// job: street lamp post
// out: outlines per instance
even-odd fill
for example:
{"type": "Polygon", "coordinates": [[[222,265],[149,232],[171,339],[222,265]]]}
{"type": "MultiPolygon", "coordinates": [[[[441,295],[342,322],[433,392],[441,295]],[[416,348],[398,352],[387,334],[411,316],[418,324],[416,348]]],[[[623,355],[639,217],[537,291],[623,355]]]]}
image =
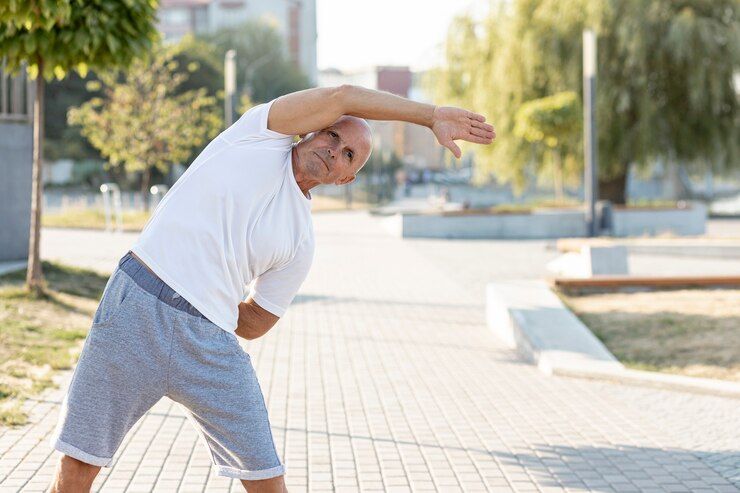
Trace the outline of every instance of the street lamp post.
{"type": "Polygon", "coordinates": [[[595,34],[593,30],[588,29],[583,31],[583,83],[584,105],[584,156],[585,160],[584,179],[584,198],[587,205],[586,216],[587,235],[591,237],[599,235],[599,229],[596,219],[596,201],[598,197],[598,158],[596,117],[595,113],[596,107],[596,70],[597,48],[595,34]]]}
{"type": "Polygon", "coordinates": [[[224,102],[225,120],[225,127],[229,127],[233,122],[235,101],[234,101],[236,90],[236,50],[230,48],[225,55],[224,66],[225,88],[224,102]]]}
{"type": "Polygon", "coordinates": [[[253,77],[257,70],[271,60],[273,55],[272,53],[267,53],[254,60],[248,63],[244,73],[245,77],[246,92],[251,101],[254,94],[253,77]]]}

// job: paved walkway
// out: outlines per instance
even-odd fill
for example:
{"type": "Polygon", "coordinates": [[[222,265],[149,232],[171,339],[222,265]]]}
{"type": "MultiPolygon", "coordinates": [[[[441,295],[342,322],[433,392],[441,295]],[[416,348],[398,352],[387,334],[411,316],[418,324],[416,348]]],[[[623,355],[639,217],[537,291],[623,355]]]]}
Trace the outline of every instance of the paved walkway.
{"type": "MultiPolygon", "coordinates": [[[[740,414],[737,400],[639,388],[601,382],[546,376],[500,345],[484,325],[483,286],[485,279],[541,276],[546,262],[556,255],[543,241],[497,242],[400,241],[384,234],[375,220],[361,214],[324,214],[316,216],[317,248],[314,267],[292,309],[268,335],[247,345],[266,397],[278,449],[287,466],[287,484],[292,491],[617,491],[740,491],[740,414]]],[[[95,484],[95,491],[243,491],[237,482],[213,476],[207,452],[177,406],[163,399],[137,424],[120,448],[114,468],[104,469],[95,484]]],[[[30,403],[32,425],[0,432],[0,491],[42,491],[52,475],[57,454],[50,451],[46,440],[55,423],[62,391],[53,391],[30,403]]],[[[111,269],[117,257],[134,237],[124,235],[107,245],[115,252],[106,254],[96,241],[100,232],[45,234],[43,256],[76,260],[63,251],[65,241],[84,249],[97,245],[97,261],[111,269]]]]}

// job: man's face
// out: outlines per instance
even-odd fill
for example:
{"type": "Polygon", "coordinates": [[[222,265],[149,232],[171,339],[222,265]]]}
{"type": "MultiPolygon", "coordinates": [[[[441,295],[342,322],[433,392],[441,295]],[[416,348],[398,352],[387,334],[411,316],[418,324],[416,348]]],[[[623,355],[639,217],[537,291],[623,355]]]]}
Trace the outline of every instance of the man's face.
{"type": "Polygon", "coordinates": [[[296,145],[296,150],[301,168],[306,175],[323,184],[343,185],[353,181],[357,172],[361,169],[369,157],[372,149],[372,138],[370,128],[364,120],[350,116],[343,116],[330,126],[322,130],[309,134],[296,145]]]}

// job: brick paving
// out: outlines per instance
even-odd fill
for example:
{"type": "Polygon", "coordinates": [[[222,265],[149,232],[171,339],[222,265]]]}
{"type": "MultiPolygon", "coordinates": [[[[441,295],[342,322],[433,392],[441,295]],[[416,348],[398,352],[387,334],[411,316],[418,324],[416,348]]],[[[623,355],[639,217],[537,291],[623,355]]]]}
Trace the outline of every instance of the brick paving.
{"type": "MultiPolygon", "coordinates": [[[[383,234],[376,220],[361,214],[322,214],[316,216],[317,249],[313,270],[289,312],[268,335],[245,345],[256,368],[267,403],[277,447],[287,467],[286,483],[291,491],[466,491],[740,492],[740,412],[737,400],[632,387],[604,382],[546,376],[500,345],[484,325],[483,286],[486,279],[539,276],[554,253],[545,249],[546,242],[490,242],[400,241],[383,234]]],[[[121,446],[113,468],[104,468],[94,484],[94,491],[243,491],[240,482],[214,476],[205,447],[177,405],[165,398],[137,423],[121,446]]],[[[0,491],[44,491],[59,455],[49,449],[48,436],[54,427],[62,391],[57,389],[29,402],[31,425],[0,431],[0,491]]],[[[134,236],[121,236],[107,259],[100,249],[93,261],[110,267],[134,236]]],[[[51,238],[42,247],[45,256],[77,261],[59,246],[63,238],[51,238]]],[[[100,233],[67,233],[71,243],[90,244],[79,237],[100,233]]]]}

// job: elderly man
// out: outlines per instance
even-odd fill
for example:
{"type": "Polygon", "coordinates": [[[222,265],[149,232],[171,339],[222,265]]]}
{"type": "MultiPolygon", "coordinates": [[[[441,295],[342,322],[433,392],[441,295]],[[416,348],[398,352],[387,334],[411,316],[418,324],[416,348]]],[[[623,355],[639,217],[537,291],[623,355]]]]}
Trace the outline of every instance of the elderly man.
{"type": "Polygon", "coordinates": [[[317,88],[289,94],[251,109],[206,147],[157,207],[131,251],[122,258],[107,284],[64,401],[52,444],[62,455],[51,492],[88,491],[101,466],[108,466],[126,433],[146,411],[165,395],[180,404],[204,440],[219,475],[240,479],[248,492],[286,492],[283,477],[285,470],[275,448],[263,396],[248,354],[240,347],[237,336],[252,340],[265,334],[283,315],[309,271],[314,251],[310,189],[321,184],[351,184],[371,153],[371,130],[364,119],[405,121],[429,127],[439,142],[460,157],[457,139],[483,144],[491,144],[495,132],[482,116],[462,109],[422,104],[389,94],[352,86],[317,88]],[[303,138],[294,144],[296,134],[303,138]]]}

